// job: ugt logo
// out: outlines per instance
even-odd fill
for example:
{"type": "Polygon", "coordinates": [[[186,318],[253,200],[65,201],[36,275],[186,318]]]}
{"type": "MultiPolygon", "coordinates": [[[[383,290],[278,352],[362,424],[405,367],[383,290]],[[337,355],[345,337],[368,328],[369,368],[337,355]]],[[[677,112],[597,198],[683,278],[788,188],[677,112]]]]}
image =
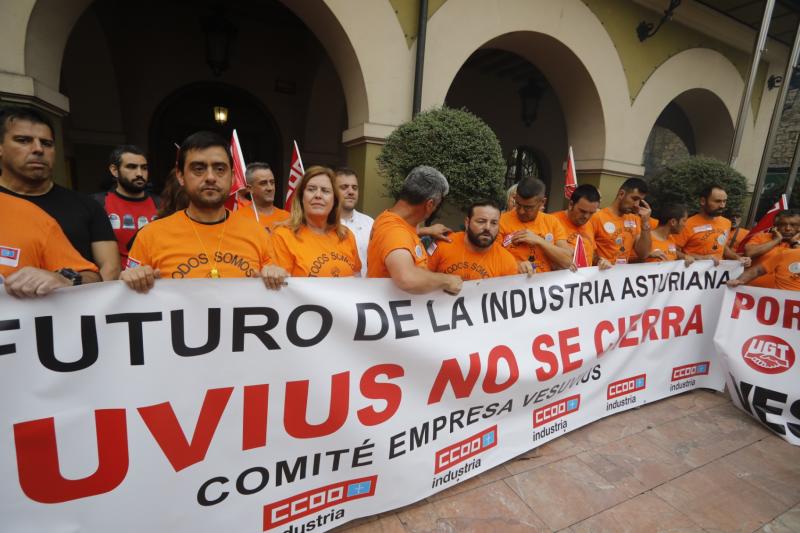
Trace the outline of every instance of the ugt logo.
{"type": "Polygon", "coordinates": [[[758,335],[747,340],[742,347],[742,355],[746,363],[755,370],[767,374],[776,374],[784,372],[792,366],[795,360],[795,353],[791,345],[779,337],[768,335],[758,335]]]}
{"type": "Polygon", "coordinates": [[[553,421],[579,410],[580,406],[580,395],[575,395],[547,405],[533,411],[533,424],[534,428],[539,427],[553,421]]]}

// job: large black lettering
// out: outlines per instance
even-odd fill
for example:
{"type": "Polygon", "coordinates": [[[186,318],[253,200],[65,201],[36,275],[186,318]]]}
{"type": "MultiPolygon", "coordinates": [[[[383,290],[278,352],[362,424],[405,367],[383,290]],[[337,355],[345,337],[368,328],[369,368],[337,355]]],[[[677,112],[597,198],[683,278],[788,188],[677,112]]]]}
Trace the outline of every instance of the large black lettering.
{"type": "Polygon", "coordinates": [[[370,302],[356,303],[357,315],[357,326],[354,340],[362,340],[369,341],[378,340],[382,338],[387,334],[389,327],[388,317],[380,305],[370,302]],[[380,330],[374,334],[366,334],[367,321],[366,316],[368,310],[376,312],[381,322],[380,330]]]}
{"type": "Polygon", "coordinates": [[[57,359],[54,350],[53,318],[49,316],[35,317],[35,331],[38,357],[43,366],[53,371],[60,372],[70,372],[82,370],[94,364],[98,357],[98,345],[95,316],[81,316],[81,335],[82,353],[80,358],[73,362],[65,363],[57,359]]]}
{"type": "Polygon", "coordinates": [[[171,330],[172,346],[174,351],[177,355],[185,357],[201,355],[211,352],[218,347],[220,341],[221,327],[221,312],[220,308],[209,308],[207,329],[208,335],[206,342],[202,346],[196,347],[190,347],[186,346],[185,337],[184,310],[175,310],[171,311],[171,330]]]}
{"type": "MultiPolygon", "coordinates": [[[[17,319],[10,320],[0,320],[0,331],[5,331],[16,330],[20,329],[20,321],[17,319]]],[[[16,345],[12,343],[8,344],[4,344],[0,345],[0,355],[6,355],[11,354],[16,352],[16,345]]]]}
{"type": "Polygon", "coordinates": [[[266,307],[246,307],[244,308],[234,308],[233,313],[233,332],[232,349],[235,353],[244,351],[244,339],[246,334],[251,334],[258,338],[265,347],[270,350],[281,349],[272,336],[266,333],[278,325],[279,319],[278,313],[275,309],[266,307]],[[248,316],[262,316],[267,320],[262,324],[246,326],[245,323],[248,316]]]}
{"type": "Polygon", "coordinates": [[[316,345],[320,342],[327,336],[331,329],[333,320],[331,312],[327,309],[321,306],[315,305],[301,305],[294,309],[289,315],[287,325],[287,337],[292,344],[299,347],[308,347],[316,345]],[[321,323],[319,331],[309,339],[305,339],[300,336],[297,330],[299,319],[303,314],[308,312],[317,313],[321,318],[321,323]]]}
{"type": "Polygon", "coordinates": [[[128,329],[130,360],[132,365],[144,365],[143,330],[142,326],[144,322],[154,322],[162,320],[162,312],[152,312],[150,313],[126,313],[107,315],[106,320],[107,324],[124,323],[128,323],[128,329]]]}

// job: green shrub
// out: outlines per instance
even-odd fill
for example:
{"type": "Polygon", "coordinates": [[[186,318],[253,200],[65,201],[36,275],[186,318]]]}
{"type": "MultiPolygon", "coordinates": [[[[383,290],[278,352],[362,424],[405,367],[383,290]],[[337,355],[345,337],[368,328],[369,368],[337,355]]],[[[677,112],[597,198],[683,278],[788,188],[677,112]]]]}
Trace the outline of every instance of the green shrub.
{"type": "Polygon", "coordinates": [[[464,110],[441,107],[420,113],[415,118],[399,127],[390,134],[377,160],[379,172],[384,177],[387,195],[396,198],[409,171],[419,165],[428,165],[437,169],[445,175],[450,185],[449,201],[464,210],[473,200],[480,198],[502,199],[506,166],[497,137],[488,125],[475,115],[464,110]]]}
{"type": "Polygon", "coordinates": [[[688,208],[691,215],[699,211],[699,195],[704,188],[712,184],[718,184],[726,190],[728,197],[725,216],[729,218],[734,215],[742,213],[747,195],[747,187],[746,178],[736,170],[721,161],[712,158],[702,157],[691,157],[669,165],[649,180],[650,192],[647,199],[654,207],[671,203],[684,203],[688,208]]]}

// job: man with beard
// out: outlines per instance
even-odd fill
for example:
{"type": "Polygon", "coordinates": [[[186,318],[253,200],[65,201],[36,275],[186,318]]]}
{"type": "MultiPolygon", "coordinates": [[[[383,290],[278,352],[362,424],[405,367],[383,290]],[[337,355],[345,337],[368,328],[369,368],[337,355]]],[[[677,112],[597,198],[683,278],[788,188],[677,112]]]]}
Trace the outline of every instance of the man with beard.
{"type": "Polygon", "coordinates": [[[439,242],[428,262],[428,268],[434,272],[457,275],[464,281],[518,274],[517,264],[513,255],[501,246],[496,240],[499,230],[500,206],[492,200],[478,200],[469,207],[465,221],[465,231],[451,234],[451,242],[439,242]]]}
{"type": "Polygon", "coordinates": [[[115,179],[116,185],[111,191],[97,194],[93,196],[104,208],[107,214],[117,241],[122,265],[126,264],[129,250],[129,244],[137,231],[156,218],[158,207],[157,198],[146,191],[148,180],[148,163],[144,152],[134,144],[115,147],[109,158],[109,171],[115,179]]]}
{"type": "Polygon", "coordinates": [[[47,118],[37,110],[21,107],[10,107],[0,110],[0,164],[2,171],[0,178],[0,192],[8,194],[31,202],[56,220],[73,247],[86,259],[98,266],[103,281],[117,279],[120,267],[119,253],[115,237],[106,214],[99,204],[87,196],[55,184],[52,179],[53,164],[55,157],[55,143],[52,126],[47,118]]]}
{"type": "Polygon", "coordinates": [[[276,180],[269,164],[262,162],[253,162],[246,165],[245,176],[247,183],[247,189],[252,199],[252,204],[241,206],[235,213],[235,217],[241,216],[257,220],[261,226],[270,232],[277,223],[287,220],[290,216],[289,212],[274,205],[276,189],[276,180]]]}
{"type": "Polygon", "coordinates": [[[264,278],[271,270],[280,268],[270,264],[268,233],[253,220],[241,217],[233,217],[224,206],[232,185],[232,159],[227,142],[215,133],[199,132],[189,136],[180,147],[176,171],[176,177],[190,202],[187,208],[149,224],[139,232],[131,249],[126,269],[120,277],[129,287],[139,292],[147,292],[159,277],[169,277],[174,279],[195,278],[249,277],[262,276],[272,289],[280,287],[264,278]]]}
{"type": "Polygon", "coordinates": [[[366,278],[367,272],[367,252],[370,234],[374,222],[373,218],[355,209],[359,196],[359,187],[357,175],[354,170],[344,167],[335,169],[335,186],[340,196],[340,210],[341,222],[352,231],[355,236],[358,250],[362,265],[361,275],[366,278]]]}
{"type": "Polygon", "coordinates": [[[417,232],[418,226],[432,217],[440,207],[449,191],[449,184],[444,176],[433,167],[421,165],[414,168],[409,172],[398,195],[396,203],[377,217],[374,223],[368,247],[368,278],[391,278],[397,287],[412,294],[423,294],[438,290],[453,294],[460,292],[463,282],[458,276],[432,272],[427,267],[428,255],[417,232]]]}
{"type": "Polygon", "coordinates": [[[776,218],[776,226],[781,236],[781,246],[777,245],[757,263],[748,268],[736,279],[728,281],[728,287],[735,287],[745,284],[751,284],[755,280],[767,277],[769,282],[760,286],[785,290],[800,291],[800,211],[792,210],[779,213],[776,218]]]}
{"type": "Polygon", "coordinates": [[[629,262],[634,251],[639,258],[646,258],[651,251],[650,220],[651,208],[644,199],[648,189],[646,182],[640,178],[629,178],[622,184],[614,200],[610,206],[600,210],[591,218],[590,223],[594,231],[596,251],[598,259],[604,259],[613,264],[625,264],[629,262]]]}
{"type": "Polygon", "coordinates": [[[727,193],[721,185],[712,184],[703,189],[700,195],[700,211],[688,219],[683,231],[674,239],[683,253],[700,260],[713,260],[716,266],[722,258],[738,260],[746,267],[750,266],[750,257],[741,257],[728,247],[727,243],[732,221],[722,216],[727,202],[727,193]]]}
{"type": "MultiPolygon", "coordinates": [[[[590,266],[594,264],[595,247],[594,240],[595,239],[593,226],[589,222],[591,217],[599,210],[600,194],[595,186],[588,184],[584,184],[577,187],[571,196],[566,210],[553,213],[562,225],[567,233],[567,243],[574,252],[578,235],[581,236],[586,257],[590,266]]],[[[611,267],[611,262],[600,257],[597,263],[601,270],[611,267]]]]}
{"type": "Polygon", "coordinates": [[[528,177],[521,180],[517,185],[514,210],[505,212],[500,218],[499,236],[502,244],[518,261],[518,272],[530,274],[568,268],[572,262],[572,251],[567,243],[567,234],[559,221],[554,216],[540,211],[546,203],[545,184],[539,179],[528,177]]]}
{"type": "MultiPolygon", "coordinates": [[[[753,262],[753,266],[762,264],[776,256],[800,241],[800,211],[794,210],[780,212],[774,219],[774,226],[771,230],[754,235],[749,242],[745,244],[745,253],[753,262]]],[[[774,278],[769,275],[763,275],[747,283],[751,286],[774,288],[774,278]]]]}

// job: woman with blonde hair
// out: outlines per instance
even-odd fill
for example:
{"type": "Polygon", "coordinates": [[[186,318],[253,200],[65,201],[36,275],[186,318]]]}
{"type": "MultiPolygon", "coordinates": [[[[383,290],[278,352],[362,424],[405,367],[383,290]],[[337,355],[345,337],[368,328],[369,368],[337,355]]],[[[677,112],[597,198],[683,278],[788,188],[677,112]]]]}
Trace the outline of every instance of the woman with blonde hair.
{"type": "Polygon", "coordinates": [[[291,209],[291,218],[275,227],[272,235],[275,263],[287,271],[290,276],[301,277],[348,277],[360,274],[361,266],[354,235],[347,227],[341,224],[339,210],[340,200],[334,185],[334,173],[329,167],[313,166],[306,170],[294,194],[291,209]]]}

